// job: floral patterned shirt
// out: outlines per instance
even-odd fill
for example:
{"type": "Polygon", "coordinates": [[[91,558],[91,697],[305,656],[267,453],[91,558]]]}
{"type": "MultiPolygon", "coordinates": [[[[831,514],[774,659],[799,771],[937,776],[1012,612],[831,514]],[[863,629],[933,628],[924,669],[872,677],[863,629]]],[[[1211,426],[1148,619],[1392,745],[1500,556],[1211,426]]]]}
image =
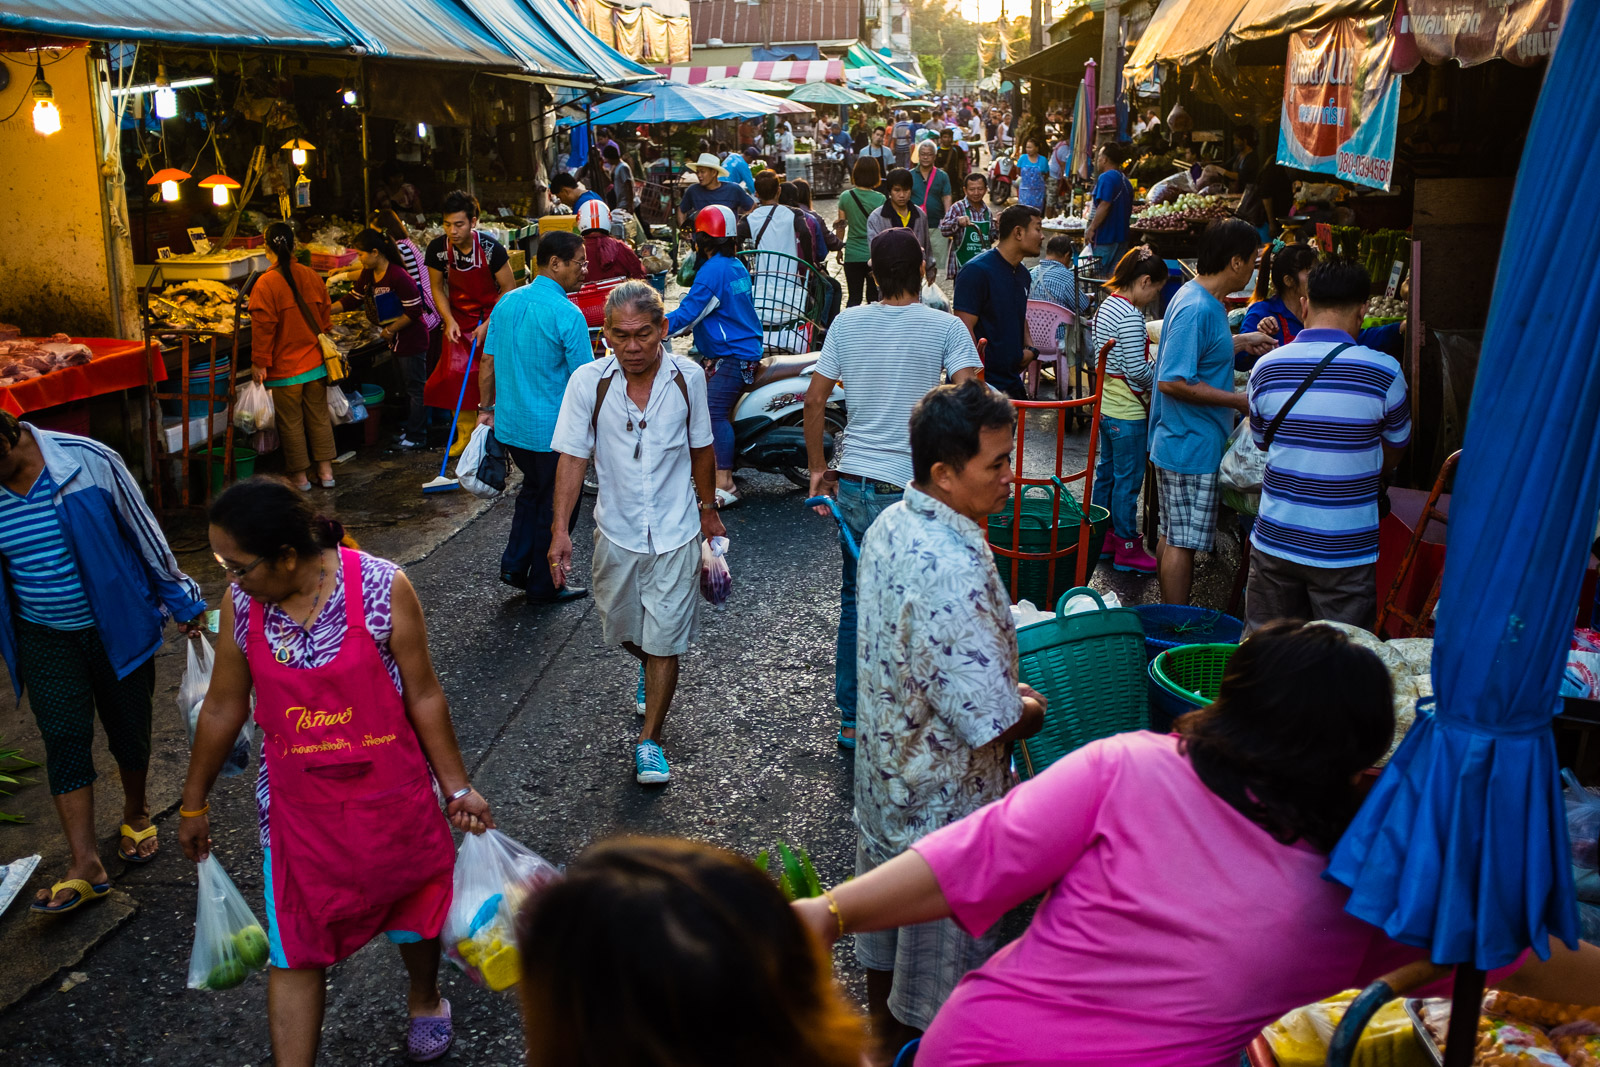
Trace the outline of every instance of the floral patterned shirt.
{"type": "Polygon", "coordinates": [[[981,527],[913,486],[907,486],[903,500],[887,509],[869,528],[863,543],[858,582],[858,684],[855,817],[866,851],[875,863],[885,862],[928,833],[961,818],[1004,795],[1007,752],[997,738],[1021,718],[1016,635],[1007,597],[981,527]]]}

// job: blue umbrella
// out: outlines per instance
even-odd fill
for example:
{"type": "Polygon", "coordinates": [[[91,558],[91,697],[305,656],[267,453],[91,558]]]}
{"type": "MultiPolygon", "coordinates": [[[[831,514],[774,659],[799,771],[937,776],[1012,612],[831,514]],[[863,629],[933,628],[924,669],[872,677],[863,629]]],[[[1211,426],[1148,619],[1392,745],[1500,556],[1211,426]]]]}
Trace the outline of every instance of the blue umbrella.
{"type": "Polygon", "coordinates": [[[622,97],[597,106],[592,111],[592,122],[604,124],[623,123],[637,124],[684,123],[757,116],[777,113],[782,105],[778,99],[737,90],[710,88],[658,79],[632,83],[627,87],[630,92],[642,92],[652,94],[646,98],[632,96],[622,97]]]}
{"type": "Polygon", "coordinates": [[[1575,947],[1579,931],[1551,722],[1600,494],[1600,370],[1592,340],[1600,331],[1600,299],[1587,272],[1570,266],[1588,262],[1600,237],[1600,215],[1574,212],[1549,190],[1578,188],[1600,165],[1600,142],[1570,132],[1600,128],[1600,95],[1592,92],[1592,60],[1586,49],[1600,31],[1600,4],[1573,4],[1550,66],[1528,136],[1506,229],[1452,506],[1433,663],[1434,708],[1425,707],[1332,857],[1327,875],[1352,889],[1348,910],[1402,942],[1427,948],[1436,964],[1459,964],[1457,992],[1529,948],[1546,958],[1552,936],[1575,947]]]}

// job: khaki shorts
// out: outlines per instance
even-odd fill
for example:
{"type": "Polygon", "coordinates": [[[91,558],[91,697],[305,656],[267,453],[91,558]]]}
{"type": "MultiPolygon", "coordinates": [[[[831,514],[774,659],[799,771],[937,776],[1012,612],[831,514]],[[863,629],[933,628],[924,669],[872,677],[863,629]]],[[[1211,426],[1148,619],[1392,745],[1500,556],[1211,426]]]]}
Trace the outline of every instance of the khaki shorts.
{"type": "Polygon", "coordinates": [[[1345,623],[1370,630],[1374,626],[1377,606],[1376,563],[1334,568],[1319,568],[1283,559],[1252,546],[1246,595],[1246,629],[1251,632],[1276,619],[1324,620],[1345,623]]]}
{"type": "Polygon", "coordinates": [[[592,567],[592,593],[601,613],[603,640],[609,644],[632,643],[651,656],[678,656],[687,652],[694,631],[699,600],[700,546],[698,538],[663,554],[638,554],[616,546],[596,530],[592,567]]]}
{"type": "MultiPolygon", "coordinates": [[[[894,973],[887,1006],[897,1022],[925,1031],[960,980],[970,971],[982,966],[999,948],[998,925],[976,939],[965,932],[950,918],[920,924],[855,935],[857,960],[867,970],[894,973]]],[[[877,866],[868,855],[864,842],[858,837],[856,876],[863,875],[877,866]]]]}

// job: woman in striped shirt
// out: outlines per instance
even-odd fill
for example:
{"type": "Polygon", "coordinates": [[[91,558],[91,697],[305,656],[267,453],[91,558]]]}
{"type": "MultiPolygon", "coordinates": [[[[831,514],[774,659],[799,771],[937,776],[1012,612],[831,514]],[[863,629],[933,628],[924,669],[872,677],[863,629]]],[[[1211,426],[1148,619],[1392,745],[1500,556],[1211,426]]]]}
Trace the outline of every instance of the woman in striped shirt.
{"type": "Polygon", "coordinates": [[[1105,287],[1110,294],[1096,313],[1093,335],[1096,353],[1110,341],[1102,398],[1099,450],[1094,476],[1093,503],[1110,510],[1112,525],[1101,551],[1101,558],[1111,557],[1116,570],[1149,575],[1156,572],[1156,560],[1144,548],[1138,534],[1137,503],[1145,472],[1149,394],[1154,372],[1143,310],[1160,293],[1168,278],[1168,264],[1145,245],[1125,253],[1105,287]]]}

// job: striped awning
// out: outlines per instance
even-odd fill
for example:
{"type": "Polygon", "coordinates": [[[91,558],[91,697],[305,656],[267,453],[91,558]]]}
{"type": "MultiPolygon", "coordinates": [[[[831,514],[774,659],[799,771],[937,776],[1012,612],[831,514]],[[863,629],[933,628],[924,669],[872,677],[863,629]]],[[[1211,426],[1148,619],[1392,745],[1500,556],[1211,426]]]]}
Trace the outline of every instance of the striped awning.
{"type": "Polygon", "coordinates": [[[751,61],[738,66],[666,67],[655,68],[657,73],[670,81],[687,84],[697,84],[716,79],[731,77],[759,78],[763,80],[798,83],[824,82],[841,83],[843,79],[843,64],[840,59],[810,61],[751,61]]]}

